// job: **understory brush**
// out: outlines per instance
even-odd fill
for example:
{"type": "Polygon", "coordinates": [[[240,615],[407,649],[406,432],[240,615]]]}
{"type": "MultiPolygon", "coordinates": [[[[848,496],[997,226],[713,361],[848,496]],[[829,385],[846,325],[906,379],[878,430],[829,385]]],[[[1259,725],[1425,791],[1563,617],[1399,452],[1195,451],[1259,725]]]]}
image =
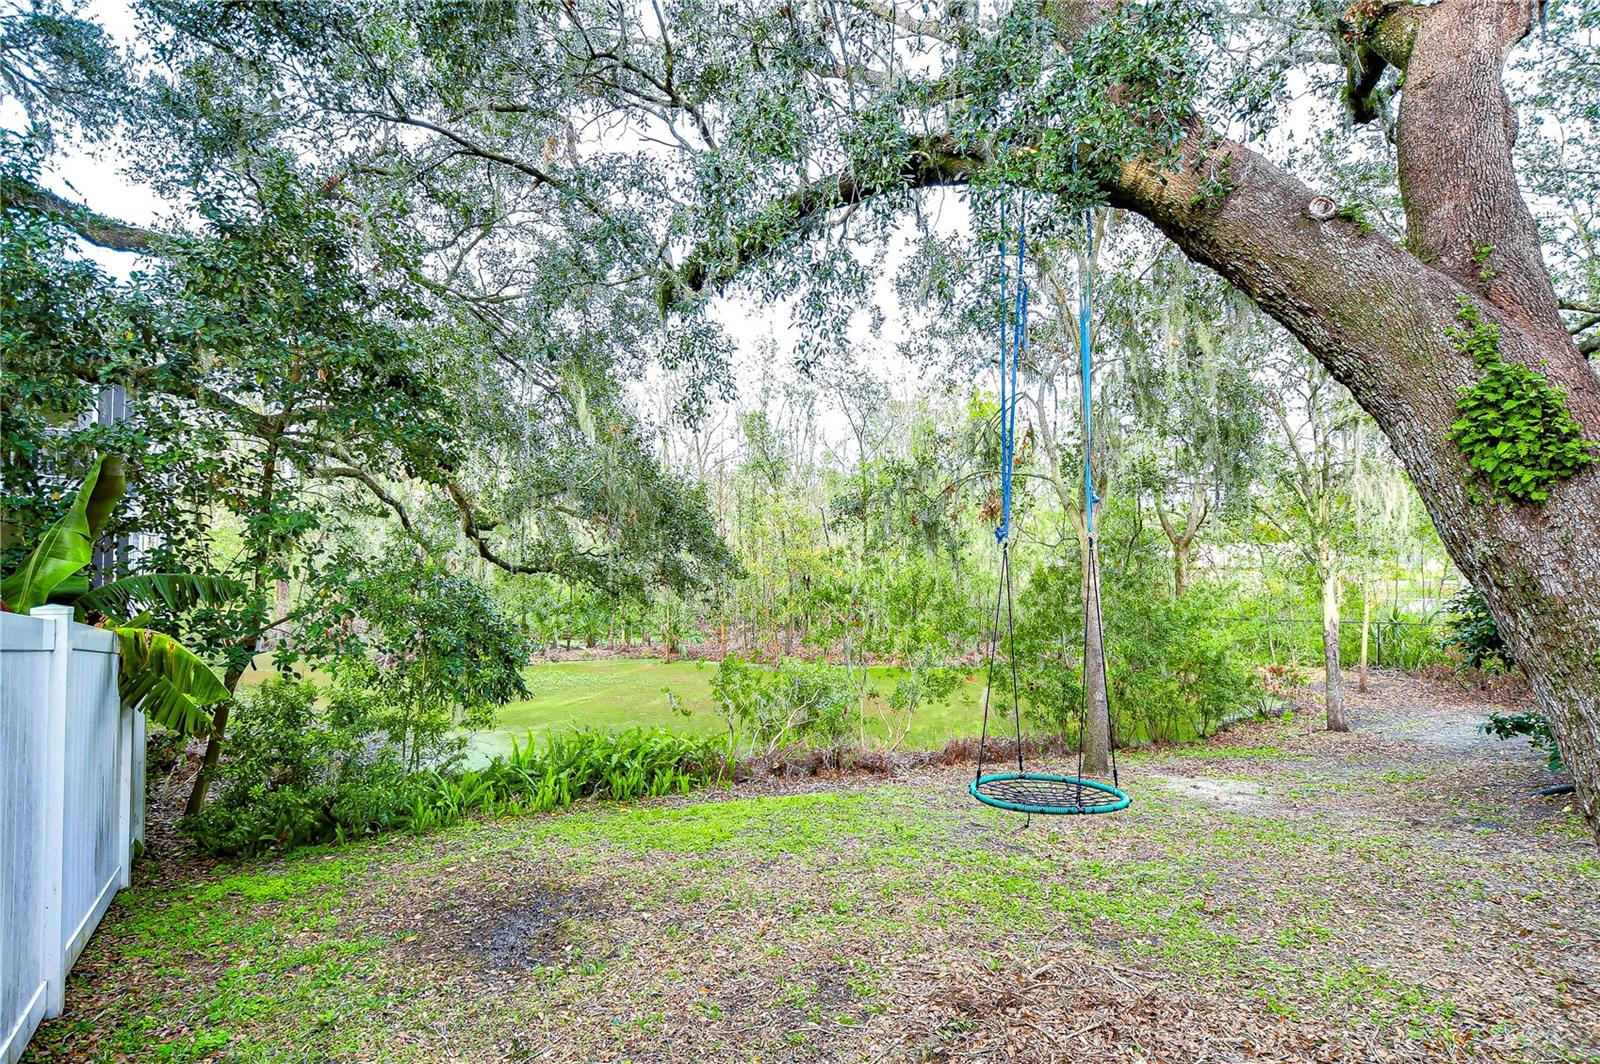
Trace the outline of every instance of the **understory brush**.
{"type": "Polygon", "coordinates": [[[311,844],[343,841],[393,830],[425,831],[445,826],[472,814],[495,816],[547,811],[586,798],[625,800],[684,792],[726,778],[731,770],[726,743],[719,737],[684,736],[660,730],[635,729],[613,734],[586,730],[554,735],[539,743],[530,732],[526,745],[514,743],[511,754],[474,769],[461,768],[458,753],[419,770],[410,767],[415,753],[392,740],[384,721],[361,713],[358,702],[346,693],[321,707],[314,684],[275,678],[261,685],[238,707],[234,735],[220,766],[218,794],[197,814],[181,821],[181,828],[202,852],[218,856],[250,854],[311,844]]]}
{"type": "Polygon", "coordinates": [[[741,730],[753,747],[771,751],[786,743],[805,743],[821,747],[840,748],[845,737],[858,729],[864,695],[863,677],[848,667],[788,658],[771,668],[753,664],[736,655],[728,655],[719,665],[709,684],[719,714],[728,723],[730,739],[741,730]]]}
{"type": "MultiPolygon", "coordinates": [[[[1105,574],[1102,592],[1107,679],[1114,726],[1119,743],[1191,741],[1211,734],[1218,726],[1260,707],[1262,690],[1246,656],[1237,652],[1236,634],[1225,618],[1231,602],[1229,587],[1201,582],[1179,597],[1164,590],[1153,568],[1132,567],[1105,574]]],[[[1044,732],[1076,739],[1083,700],[1083,619],[1079,602],[1081,582],[1076,567],[1055,564],[1035,571],[1022,595],[1014,640],[1024,713],[1044,732]]],[[[1007,670],[996,669],[997,682],[1010,678],[1007,670]]]]}
{"type": "Polygon", "coordinates": [[[1526,737],[1532,746],[1546,758],[1548,770],[1552,772],[1562,772],[1566,766],[1553,731],[1544,715],[1536,710],[1527,709],[1509,712],[1491,711],[1486,721],[1479,726],[1482,732],[1497,739],[1505,740],[1520,737],[1526,737]]]}

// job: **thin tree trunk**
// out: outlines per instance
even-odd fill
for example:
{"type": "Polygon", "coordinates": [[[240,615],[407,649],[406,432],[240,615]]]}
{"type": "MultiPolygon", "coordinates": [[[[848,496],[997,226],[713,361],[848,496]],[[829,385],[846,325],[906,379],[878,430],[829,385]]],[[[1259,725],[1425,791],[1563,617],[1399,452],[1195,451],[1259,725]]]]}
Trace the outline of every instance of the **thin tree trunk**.
{"type": "MultiPolygon", "coordinates": [[[[202,809],[219,763],[234,694],[243,673],[260,647],[263,633],[257,630],[243,641],[243,650],[248,652],[245,663],[230,666],[225,673],[224,682],[230,697],[217,704],[213,710],[212,723],[201,763],[185,805],[185,816],[193,816],[202,809]]],[[[263,462],[261,483],[256,502],[255,513],[262,515],[271,513],[275,502],[279,440],[276,435],[268,440],[263,462]]],[[[267,579],[266,566],[270,556],[270,541],[262,537],[252,560],[255,568],[253,587],[258,596],[264,591],[267,579]]],[[[287,411],[279,417],[288,418],[287,411]]]]}
{"type": "Polygon", "coordinates": [[[1322,574],[1322,631],[1325,667],[1326,728],[1330,731],[1341,732],[1350,730],[1345,711],[1342,678],[1340,664],[1339,575],[1331,565],[1322,574]]]}
{"type": "Polygon", "coordinates": [[[1105,683],[1105,656],[1099,588],[1099,554],[1097,541],[1085,536],[1082,540],[1083,578],[1082,582],[1085,629],[1083,679],[1086,714],[1082,739],[1084,772],[1088,774],[1103,775],[1110,772],[1110,726],[1108,694],[1105,683]]]}
{"type": "Polygon", "coordinates": [[[1371,602],[1364,578],[1360,587],[1362,599],[1362,619],[1358,689],[1362,693],[1366,693],[1368,688],[1369,641],[1371,608],[1371,602]]]}

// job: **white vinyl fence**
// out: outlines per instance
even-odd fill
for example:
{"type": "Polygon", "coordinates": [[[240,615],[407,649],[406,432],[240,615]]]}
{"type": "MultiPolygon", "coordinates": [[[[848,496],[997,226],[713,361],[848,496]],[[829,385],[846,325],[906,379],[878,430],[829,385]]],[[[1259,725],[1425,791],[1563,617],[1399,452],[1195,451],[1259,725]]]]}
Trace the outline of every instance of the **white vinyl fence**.
{"type": "Polygon", "coordinates": [[[10,1064],[19,1058],[39,1023],[63,1008],[65,978],[119,888],[128,886],[133,853],[143,836],[144,721],[142,715],[122,710],[117,690],[118,660],[114,634],[73,622],[68,607],[43,606],[25,616],[0,612],[0,1061],[10,1064]]]}

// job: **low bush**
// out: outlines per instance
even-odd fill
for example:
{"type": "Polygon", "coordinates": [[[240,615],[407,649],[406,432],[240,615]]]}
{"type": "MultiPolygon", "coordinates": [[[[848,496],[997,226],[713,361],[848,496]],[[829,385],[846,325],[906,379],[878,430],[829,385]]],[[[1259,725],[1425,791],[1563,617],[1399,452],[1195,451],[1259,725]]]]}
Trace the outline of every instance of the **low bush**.
{"type": "Polygon", "coordinates": [[[769,750],[791,741],[835,748],[859,725],[862,689],[856,673],[842,666],[786,659],[774,668],[753,664],[736,655],[728,655],[720,664],[709,685],[719,713],[729,724],[730,734],[740,729],[753,745],[769,750]]]}
{"type": "Polygon", "coordinates": [[[461,770],[456,760],[416,771],[408,767],[409,754],[390,739],[384,719],[362,716],[348,692],[324,709],[313,684],[274,679],[262,684],[238,708],[233,736],[221,765],[219,792],[199,814],[185,819],[180,826],[202,852],[221,857],[357,838],[392,830],[423,831],[445,826],[471,814],[504,815],[551,810],[584,798],[632,799],[679,793],[725,778],[732,769],[725,742],[719,738],[690,737],[659,730],[636,729],[615,734],[584,730],[514,745],[512,753],[477,769],[461,770]]]}
{"type": "Polygon", "coordinates": [[[1514,666],[1514,659],[1509,648],[1505,644],[1483,598],[1473,589],[1468,586],[1451,598],[1446,607],[1451,616],[1446,625],[1442,644],[1446,649],[1459,654],[1465,664],[1490,672],[1504,671],[1514,666]]]}
{"type": "MultiPolygon", "coordinates": [[[[1225,619],[1231,604],[1227,588],[1205,583],[1194,584],[1181,598],[1170,595],[1156,569],[1132,568],[1106,574],[1102,594],[1107,672],[1115,730],[1121,743],[1187,741],[1210,735],[1221,723],[1252,711],[1260,704],[1261,684],[1235,646],[1235,633],[1225,619]]],[[[1022,596],[1015,640],[1024,709],[1034,725],[1047,734],[1076,737],[1081,712],[1083,628],[1078,574],[1075,567],[1056,565],[1036,570],[1022,596]]],[[[996,669],[996,681],[1010,679],[1006,670],[996,669]]]]}
{"type": "Polygon", "coordinates": [[[550,736],[540,744],[530,731],[526,746],[514,742],[511,755],[495,759],[482,768],[447,774],[431,771],[420,775],[426,786],[412,796],[403,827],[413,831],[432,830],[472,814],[498,816],[550,811],[583,799],[630,800],[682,793],[730,778],[733,766],[724,740],[718,737],[685,736],[659,729],[637,728],[618,733],[583,730],[550,736]]]}
{"type": "Polygon", "coordinates": [[[203,852],[216,855],[251,853],[376,832],[398,826],[411,782],[397,749],[375,734],[373,722],[360,716],[358,701],[342,698],[337,714],[319,707],[319,689],[312,683],[272,678],[243,699],[233,714],[232,732],[219,767],[217,792],[198,814],[186,818],[179,826],[203,852]]]}

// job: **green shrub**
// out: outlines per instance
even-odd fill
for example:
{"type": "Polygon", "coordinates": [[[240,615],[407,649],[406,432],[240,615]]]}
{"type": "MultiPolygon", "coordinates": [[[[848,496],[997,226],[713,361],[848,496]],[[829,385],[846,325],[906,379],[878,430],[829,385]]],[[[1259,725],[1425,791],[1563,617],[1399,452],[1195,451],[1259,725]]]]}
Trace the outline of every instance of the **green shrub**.
{"type": "Polygon", "coordinates": [[[429,563],[415,564],[403,559],[388,562],[354,584],[351,593],[363,624],[346,635],[334,664],[340,694],[333,707],[334,717],[354,703],[357,717],[378,724],[412,770],[441,766],[463,749],[456,733],[488,726],[498,705],[528,695],[521,673],[532,647],[482,584],[429,563]]]}
{"type": "Polygon", "coordinates": [[[454,773],[427,772],[420,775],[423,785],[411,792],[402,827],[418,832],[442,827],[470,814],[505,815],[550,811],[584,798],[624,801],[685,792],[726,778],[731,765],[725,742],[719,737],[684,736],[658,729],[632,729],[617,734],[585,730],[550,736],[541,744],[529,733],[526,747],[514,742],[512,753],[480,769],[454,773]]]}
{"type": "Polygon", "coordinates": [[[257,687],[234,711],[231,735],[218,771],[219,791],[198,814],[185,818],[180,826],[203,852],[218,855],[252,853],[372,833],[400,825],[407,792],[414,787],[396,749],[374,736],[372,721],[361,717],[352,701],[335,721],[318,707],[319,692],[314,684],[274,678],[257,687]]]}
{"type": "Polygon", "coordinates": [[[1452,616],[1446,623],[1442,646],[1459,654],[1467,665],[1489,671],[1504,671],[1515,664],[1511,651],[1505,644],[1483,598],[1470,586],[1455,594],[1447,604],[1447,610],[1452,616]]]}
{"type": "MultiPolygon", "coordinates": [[[[1103,573],[1102,602],[1109,693],[1117,737],[1122,741],[1187,741],[1209,734],[1224,721],[1257,707],[1261,689],[1246,657],[1236,649],[1237,636],[1227,618],[1233,602],[1228,588],[1204,582],[1193,585],[1183,597],[1174,597],[1164,582],[1164,573],[1152,566],[1134,565],[1103,573]]],[[[1036,569],[1021,597],[1016,639],[1023,708],[1035,726],[1052,734],[1075,737],[1081,712],[1083,631],[1080,580],[1075,566],[1057,565],[1036,569]]],[[[1008,670],[996,667],[997,687],[1010,679],[1008,670]]]]}
{"type": "MultiPolygon", "coordinates": [[[[1424,666],[1447,660],[1437,635],[1441,627],[1432,613],[1410,614],[1393,605],[1379,607],[1373,615],[1368,659],[1374,667],[1414,672],[1424,666]]],[[[1353,625],[1357,642],[1343,660],[1359,662],[1359,625],[1353,625]]]]}
{"type": "Polygon", "coordinates": [[[856,675],[846,667],[788,659],[773,668],[752,664],[736,654],[726,656],[709,683],[718,711],[731,726],[740,728],[752,743],[770,749],[786,741],[810,742],[823,746],[836,746],[858,725],[862,692],[856,675]]]}
{"type": "Polygon", "coordinates": [[[390,830],[426,831],[448,825],[468,815],[505,815],[556,809],[583,798],[629,800],[687,791],[725,777],[731,763],[721,738],[681,736],[661,730],[636,729],[616,734],[582,730],[513,746],[512,753],[478,769],[462,770],[448,765],[411,771],[397,746],[389,742],[382,717],[361,714],[355,701],[320,710],[315,685],[274,679],[263,684],[238,708],[234,734],[221,765],[222,790],[201,812],[180,825],[202,852],[214,855],[252,854],[310,844],[345,841],[390,830]]]}

